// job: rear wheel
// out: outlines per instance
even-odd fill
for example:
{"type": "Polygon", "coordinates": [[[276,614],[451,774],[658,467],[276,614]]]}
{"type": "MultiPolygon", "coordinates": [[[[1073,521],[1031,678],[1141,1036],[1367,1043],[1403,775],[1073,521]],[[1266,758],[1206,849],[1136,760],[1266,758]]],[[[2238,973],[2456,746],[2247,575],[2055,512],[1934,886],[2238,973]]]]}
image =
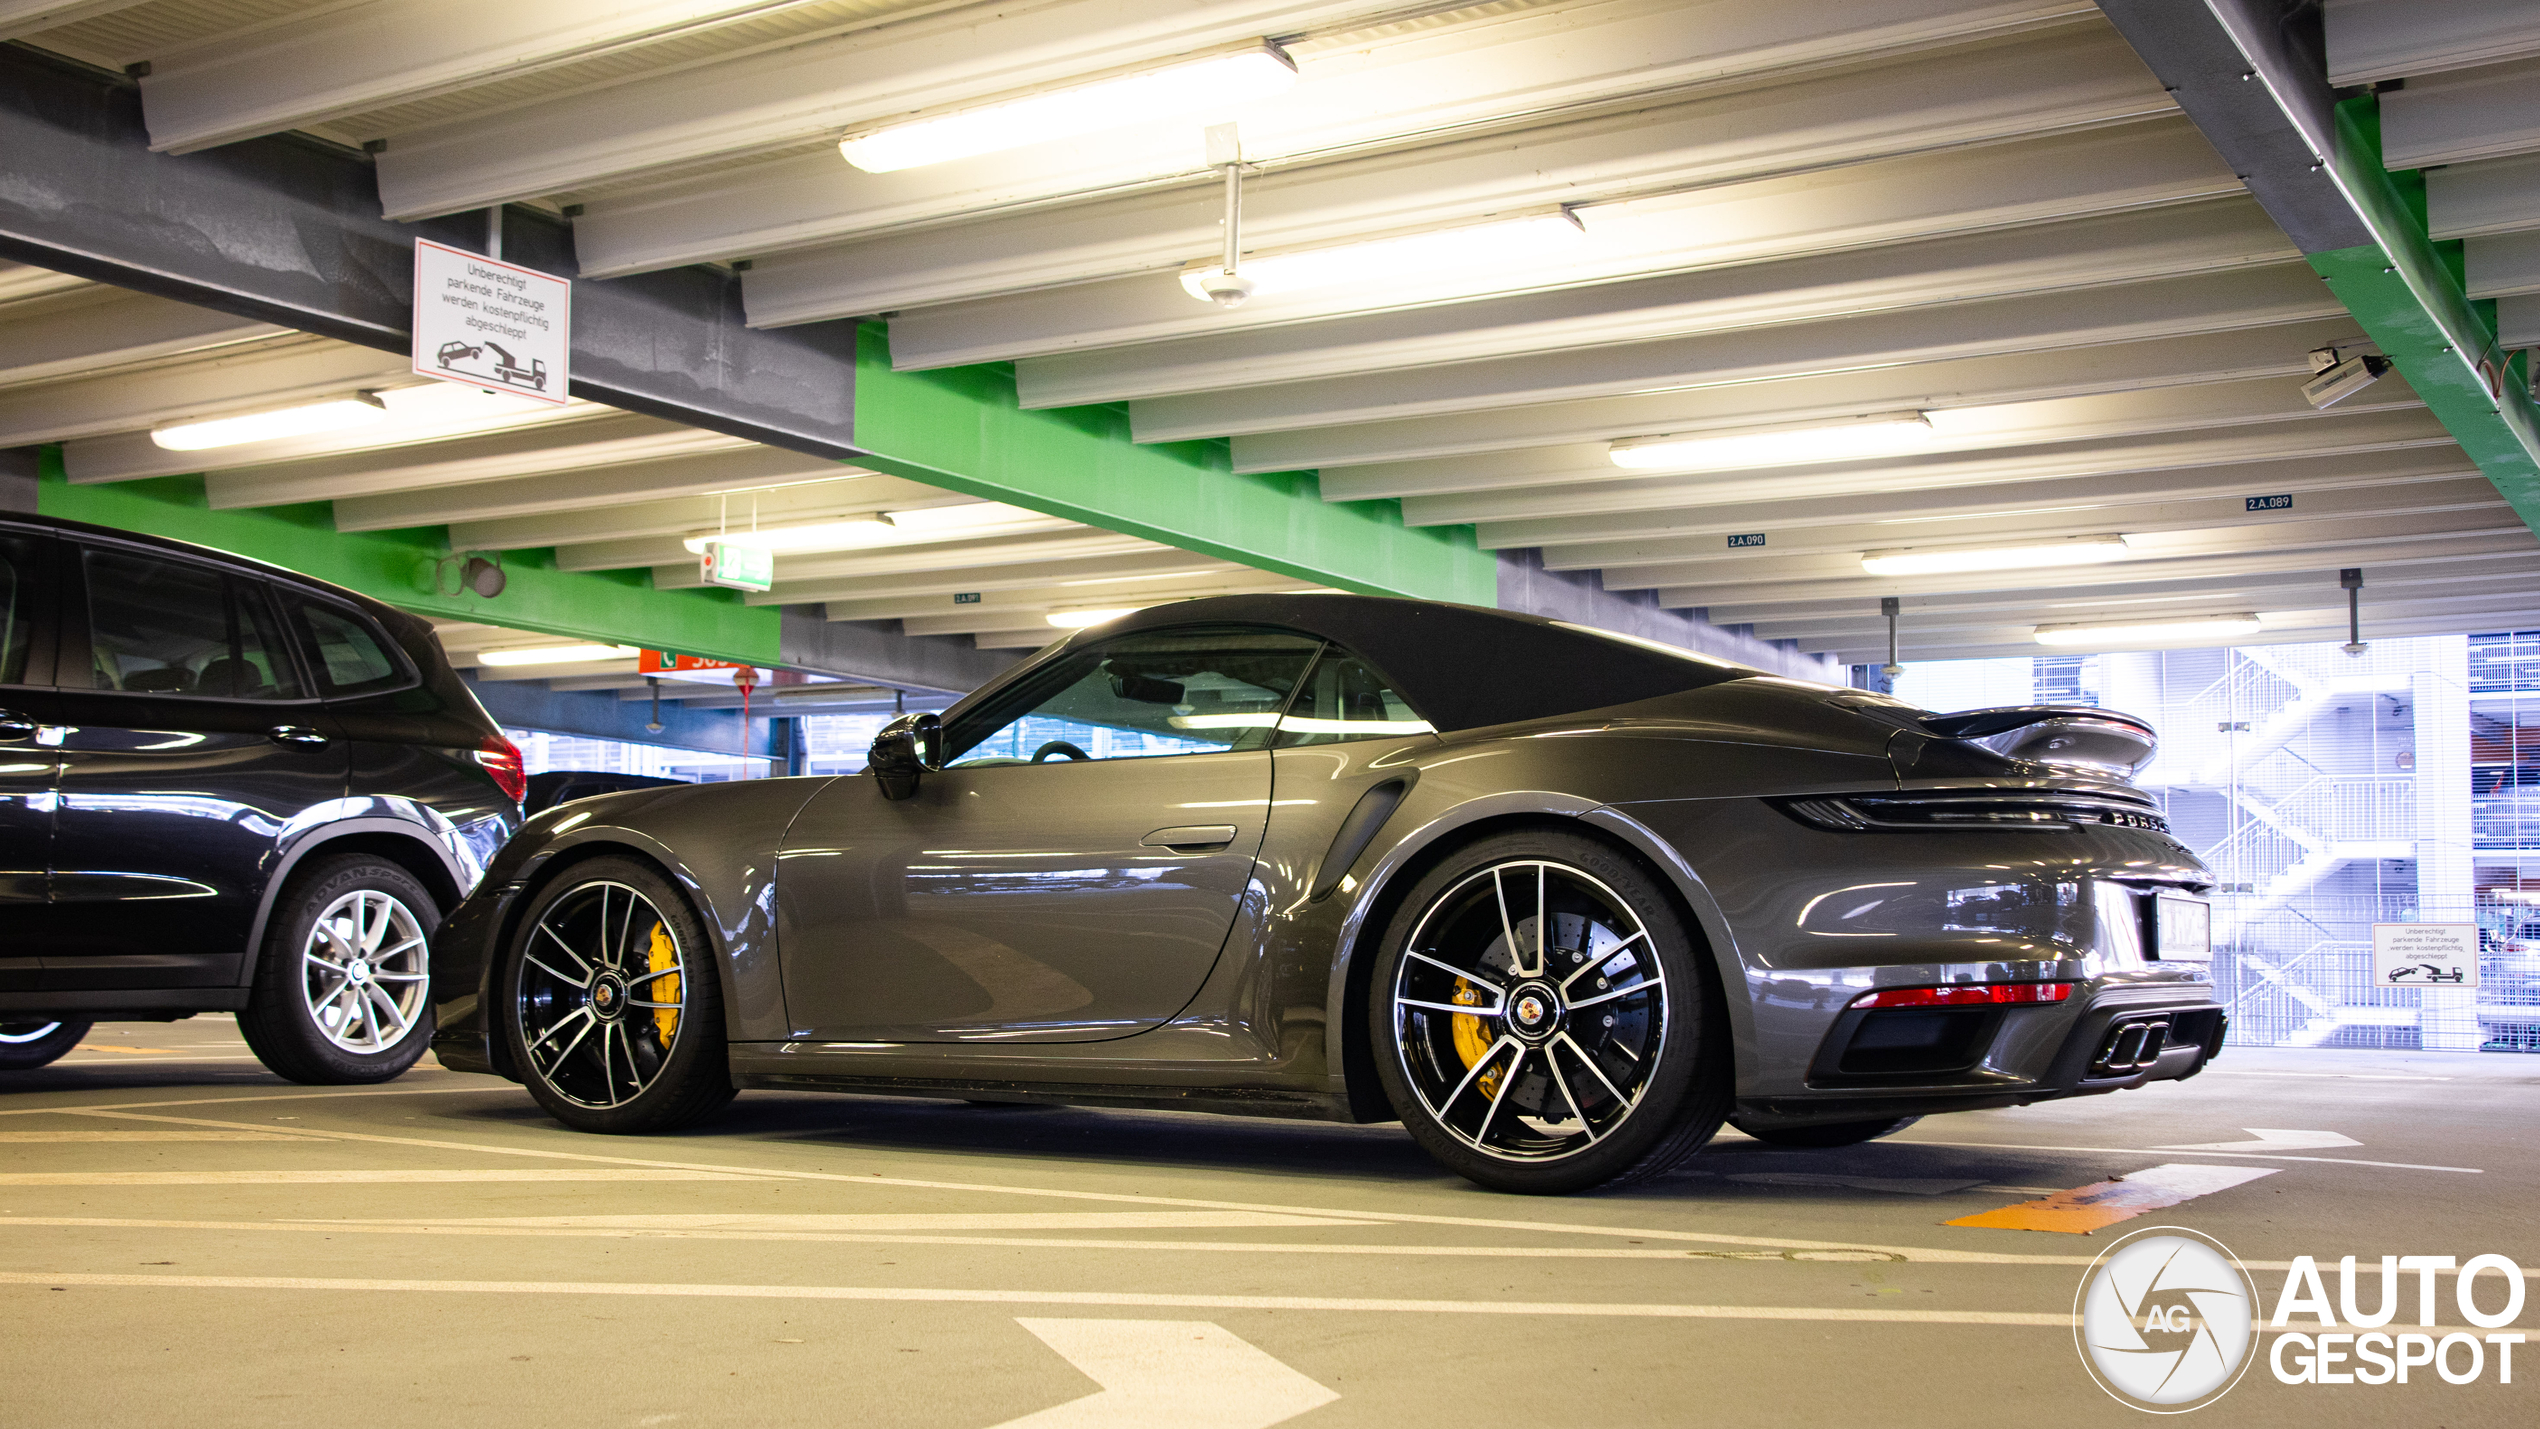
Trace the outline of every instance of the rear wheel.
{"type": "Polygon", "coordinates": [[[657,1133],[697,1122],[732,1099],[717,975],[703,924],[675,887],[650,866],[630,858],[606,857],[573,866],[532,899],[496,984],[498,1030],[532,1094],[548,1112],[573,1129],[603,1133],[657,1133]]]}
{"type": "Polygon", "coordinates": [[[1457,853],[1419,882],[1388,929],[1372,973],[1369,1012],[1380,1077],[1398,1115],[1432,1158],[1486,1187],[1524,1193],[1558,1193],[1659,1175],[1694,1152],[1717,1131],[1731,1103],[1724,1035],[1693,939],[1654,876],[1594,839],[1564,833],[1528,832],[1491,837],[1457,853]]]}
{"type": "Polygon", "coordinates": [[[77,1046],[94,1025],[90,1022],[70,1022],[31,1019],[0,1022],[0,1071],[33,1070],[52,1063],[77,1046]]]}
{"type": "Polygon", "coordinates": [[[275,1074],[298,1083],[324,1085],[375,1083],[395,1078],[418,1061],[430,1038],[429,939],[440,921],[430,894],[405,869],[374,856],[357,854],[320,859],[293,876],[276,902],[248,1005],[238,1016],[240,1032],[260,1061],[275,1074]]]}
{"type": "Polygon", "coordinates": [[[1792,1148],[1829,1149],[1859,1144],[1901,1131],[1921,1120],[1918,1116],[1782,1127],[1739,1125],[1738,1130],[1759,1141],[1792,1148]]]}

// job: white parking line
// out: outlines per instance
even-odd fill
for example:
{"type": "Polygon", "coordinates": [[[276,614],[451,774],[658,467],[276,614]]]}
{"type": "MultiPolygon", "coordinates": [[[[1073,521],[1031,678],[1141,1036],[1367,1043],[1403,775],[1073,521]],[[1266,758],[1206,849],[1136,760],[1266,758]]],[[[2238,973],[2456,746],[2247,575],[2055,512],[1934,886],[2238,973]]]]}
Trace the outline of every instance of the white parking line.
{"type": "MultiPolygon", "coordinates": [[[[2392,1162],[2243,1151],[2201,1151],[2165,1146],[2156,1150],[2166,1153],[2224,1156],[2234,1160],[2259,1159],[2466,1174],[2484,1174],[2482,1168],[2392,1162]]],[[[2152,1154],[2145,1148],[2124,1148],[2039,1144],[1985,1143],[1908,1138],[1892,1138],[1885,1144],[1999,1150],[2020,1150],[2108,1154],[2134,1157],[2152,1154]]]]}
{"type": "Polygon", "coordinates": [[[766,1179],[723,1172],[688,1170],[574,1169],[468,1170],[313,1170],[0,1173],[0,1186],[119,1186],[371,1184],[729,1181],[766,1179]]]}
{"type": "Polygon", "coordinates": [[[719,1298],[1020,1305],[1061,1305],[1216,1310],[1276,1310],[1408,1314],[1785,1321],[1907,1325],[1970,1325],[2072,1329],[2077,1318],[2068,1312],[1967,1311],[1695,1304],[1499,1301],[1483,1298],[1429,1299],[1169,1294],[1108,1291],[1052,1291],[750,1284],[494,1281],[144,1275],[0,1271],[0,1285],[379,1293],[444,1293],[719,1298]]]}
{"type": "Polygon", "coordinates": [[[265,1141],[316,1142],[325,1138],[281,1132],[255,1131],[196,1130],[78,1130],[0,1131],[0,1144],[57,1143],[128,1143],[265,1141]]]}

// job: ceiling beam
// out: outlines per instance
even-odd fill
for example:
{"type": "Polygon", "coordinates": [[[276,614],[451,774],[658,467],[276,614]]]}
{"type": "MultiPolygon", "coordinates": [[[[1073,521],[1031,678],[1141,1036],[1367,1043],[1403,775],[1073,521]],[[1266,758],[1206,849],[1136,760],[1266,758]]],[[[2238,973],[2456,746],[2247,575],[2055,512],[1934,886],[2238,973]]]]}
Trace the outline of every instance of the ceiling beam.
{"type": "MultiPolygon", "coordinates": [[[[2535,544],[2527,528],[2504,532],[2448,532],[2429,535],[2347,538],[2328,551],[2296,549],[2129,561],[2093,567],[2070,575],[2072,582],[2108,586],[2214,576],[2231,577],[2333,566],[2381,567],[2406,563],[2532,553],[2535,544]]],[[[1713,608],[1743,603],[1859,599],[1978,590],[2052,590],[2060,588],[2053,575],[2030,571],[1993,574],[1892,578],[1833,575],[1778,581],[1717,581],[1717,571],[1680,571],[1655,566],[1605,574],[1619,589],[1686,575],[1710,584],[1669,583],[1659,588],[1659,603],[1667,608],[1713,608]]]]}
{"type": "Polygon", "coordinates": [[[1152,548],[1145,550],[927,572],[911,572],[793,581],[750,599],[752,603],[793,604],[826,601],[830,619],[853,620],[864,601],[939,598],[961,593],[984,594],[1048,586],[1086,592],[1088,600],[1104,599],[1114,592],[1131,595],[1143,584],[1230,576],[1248,569],[1170,549],[1152,548]]]}
{"type": "Polygon", "coordinates": [[[2355,323],[2343,316],[2272,327],[2024,354],[1978,356],[1864,371],[1825,373],[1733,386],[1603,397],[1509,408],[1237,436],[1231,446],[1237,471],[1305,469],[1469,455],[1518,448],[1605,441],[1633,436],[1795,424],[1907,409],[1954,409],[2309,373],[2302,354],[2324,343],[2355,340],[2355,323]]]}
{"type": "Polygon", "coordinates": [[[408,359],[313,337],[292,336],[186,354],[133,368],[0,391],[0,447],[59,442],[151,428],[165,422],[262,405],[344,395],[406,374],[408,359]]]}
{"type": "Polygon", "coordinates": [[[708,452],[747,451],[747,444],[727,436],[637,414],[618,414],[589,421],[528,430],[481,435],[383,453],[355,452],[275,464],[216,469],[208,478],[211,501],[222,508],[283,505],[433,488],[708,452]]]}
{"type": "MultiPolygon", "coordinates": [[[[1761,537],[1764,544],[1738,547],[1738,553],[1778,550],[1785,556],[1992,542],[2038,541],[2111,532],[2133,537],[2201,531],[2245,531],[2259,541],[2271,526],[2342,517],[2407,517],[2476,512],[2510,517],[2510,508],[2482,475],[2474,471],[2409,483],[2362,486],[2294,495],[2290,506],[2248,511],[2244,495],[2200,492],[2152,502],[2092,501],[2057,509],[1955,514],[1942,518],[1842,522],[1794,527],[1766,521],[1756,530],[1698,533],[1673,531],[1556,541],[1511,536],[1506,547],[1542,547],[1547,568],[1576,570],[1651,558],[1653,553],[1672,550],[1688,557],[1725,553],[1728,541],[1761,537]]],[[[1491,532],[1485,527],[1481,538],[1492,549],[1491,532]]]]}
{"type": "MultiPolygon", "coordinates": [[[[1682,197],[1604,206],[1591,217],[1596,236],[1577,261],[1536,263],[1498,283],[1456,274],[1454,298],[1477,298],[1497,285],[1513,291],[1615,283],[1657,273],[1716,269],[1842,250],[1872,253],[1884,246],[2225,197],[2248,207],[2239,183],[2183,117],[2169,116],[1710,187],[1682,197]]],[[[1320,321],[1319,345],[1370,349],[1400,339],[1413,354],[1438,345],[1421,329],[1421,279],[1413,274],[1377,293],[1360,284],[1322,291],[1259,295],[1234,311],[1196,302],[1168,274],[1144,274],[904,311],[892,319],[894,361],[910,369],[1072,354],[1052,371],[1109,374],[1112,361],[1143,369],[1153,349],[1106,355],[1100,349],[1189,340],[1173,360],[1199,366],[1229,343],[1267,360],[1285,351],[1279,328],[1320,321]],[[1380,312],[1406,329],[1357,334],[1359,316],[1380,312]]],[[[1490,331],[1510,319],[1479,315],[1439,314],[1438,322],[1490,331]]]]}
{"type": "Polygon", "coordinates": [[[2249,495],[2294,494],[2410,478],[2477,473],[2429,414],[2402,410],[2374,420],[2302,421],[2102,443],[2065,443],[2019,450],[2011,457],[1782,469],[1787,495],[1778,499],[1771,476],[1740,473],[1715,482],[1682,475],[1650,481],[1645,491],[1623,481],[1585,481],[1513,491],[1405,500],[1406,521],[1475,520],[1486,548],[1641,535],[1696,534],[1880,520],[1910,521],[2098,502],[2181,499],[2240,490],[2249,495]]]}
{"type": "Polygon", "coordinates": [[[2448,166],[2424,175],[2429,235],[2434,240],[2465,239],[2540,227],[2540,152],[2535,154],[2448,166]]]}
{"type": "Polygon", "coordinates": [[[94,373],[282,335],[286,328],[119,289],[92,286],[44,299],[22,301],[0,309],[0,388],[94,373]]]}
{"type": "MultiPolygon", "coordinates": [[[[685,547],[681,536],[665,535],[567,545],[556,549],[558,567],[570,570],[610,570],[665,566],[696,559],[685,547]]],[[[887,549],[916,551],[931,547],[958,545],[978,538],[975,532],[920,530],[901,534],[887,544],[887,549]]],[[[999,534],[1045,534],[1083,531],[1087,528],[1052,517],[1023,512],[1022,519],[996,527],[999,534]]],[[[776,553],[773,563],[780,574],[799,564],[817,562],[839,552],[809,551],[776,553]]],[[[854,547],[856,551],[874,547],[854,547]]]]}
{"type": "Polygon", "coordinates": [[[2540,54],[2530,54],[2502,63],[2414,78],[2404,87],[2379,98],[2384,162],[2391,168],[2410,169],[2512,156],[2540,148],[2540,54]]]}
{"type": "Polygon", "coordinates": [[[1746,385],[1822,374],[1979,358],[2000,361],[2027,354],[2194,336],[2344,316],[2343,309],[2305,265],[2297,262],[2147,281],[1874,311],[1810,321],[1566,351],[1140,400],[1129,406],[1136,440],[1150,442],[1363,424],[1650,392],[1746,385]]]}
{"type": "MultiPolygon", "coordinates": [[[[998,621],[1019,614],[1038,619],[1054,608],[1103,608],[1113,606],[1144,606],[1215,595],[1312,589],[1304,582],[1235,568],[1182,579],[1143,581],[1120,589],[1052,584],[991,591],[896,595],[856,601],[828,601],[827,614],[831,620],[924,620],[977,616],[998,621]],[[952,594],[976,594],[980,599],[956,604],[952,594]]],[[[981,625],[929,633],[966,633],[971,629],[1004,628],[981,625]]]]}
{"type": "MultiPolygon", "coordinates": [[[[2314,582],[2298,592],[2285,592],[2273,601],[2178,601],[2093,612],[2073,610],[1969,613],[1957,615],[1922,615],[1909,626],[1920,644],[1949,642],[1965,632],[2015,630],[2026,636],[2037,624],[2147,622],[2194,616],[2249,612],[2268,618],[2269,625],[2332,610],[2341,623],[2345,615],[2344,596],[2332,580],[2314,582]]],[[[2369,607],[2379,619],[2457,612],[2476,618],[2482,610],[2527,607],[2540,601],[2540,569],[2518,579],[2493,583],[2475,591],[2401,596],[2379,590],[2369,607]]],[[[1758,638],[1795,640],[1803,644],[1861,644],[1885,640],[1884,620],[1874,615],[1856,619],[1758,623],[1753,629],[1758,638]]],[[[1900,644],[1908,626],[1900,620],[1900,644]]]]}
{"type": "MultiPolygon", "coordinates": [[[[1867,160],[2159,115],[2172,108],[2121,44],[2096,26],[2070,27],[1950,51],[1912,54],[1881,66],[1741,87],[1678,102],[1264,174],[1245,190],[1247,240],[1265,252],[1474,220],[1523,208],[1608,203],[1867,160]]],[[[745,277],[751,320],[765,327],[896,310],[1146,271],[1168,272],[1218,251],[1222,199],[1203,172],[1196,183],[1016,214],[985,216],[949,229],[890,234],[758,259],[745,277]]]]}
{"type": "MultiPolygon", "coordinates": [[[[2357,514],[2262,513],[2298,519],[2266,520],[2241,515],[2226,524],[2124,533],[2092,524],[2087,531],[2126,535],[2129,554],[2121,564],[2236,552],[2279,551],[2440,535],[2508,534],[2520,528],[2509,507],[2485,500],[2474,506],[2403,515],[2357,514]]],[[[1770,549],[1729,551],[1722,539],[1604,543],[1556,548],[1544,556],[1548,569],[1601,569],[1608,588],[1644,588],[1656,584],[1803,581],[1847,577],[1875,584],[1896,578],[1873,576],[1861,569],[1865,543],[1836,541],[1825,531],[1783,555],[1770,549]],[[1664,579],[1649,578],[1657,570],[1668,572],[1664,579]]],[[[2036,569],[1954,576],[1961,590],[2085,580],[2108,564],[2049,571],[2036,569]]],[[[1978,550],[2030,541],[2028,532],[1965,538],[1951,530],[1890,543],[1893,548],[1923,551],[1978,550]]],[[[2034,539],[2058,539],[2068,533],[2060,520],[2047,522],[2034,539]]]]}
{"type": "MultiPolygon", "coordinates": [[[[1904,310],[1928,316],[1931,306],[2086,289],[2280,262],[2296,257],[2266,216],[2243,198],[1721,268],[1630,282],[1577,287],[1399,312],[1384,312],[1026,362],[1017,371],[1026,406],[1160,398],[1370,375],[1411,367],[1557,354],[1592,363],[1576,349],[1638,343],[1644,355],[1669,350],[1663,342],[1904,310]]],[[[2235,306],[2245,308],[2252,294],[2234,283],[2235,306]]]]}
{"type": "MultiPolygon", "coordinates": [[[[502,486],[462,488],[452,495],[475,495],[482,504],[446,518],[453,547],[465,549],[527,549],[688,533],[719,528],[748,529],[753,522],[795,522],[947,502],[946,493],[897,479],[845,470],[831,480],[804,481],[738,496],[680,495],[645,500],[630,492],[613,501],[594,501],[575,491],[572,506],[558,507],[550,502],[505,497],[502,486]]],[[[338,529],[347,521],[346,503],[337,503],[338,529]]],[[[605,477],[622,474],[626,468],[598,474],[605,477]]],[[[565,478],[531,478],[531,482],[558,481],[565,478]]]]}
{"type": "MultiPolygon", "coordinates": [[[[858,552],[801,555],[783,564],[783,576],[790,586],[779,603],[790,604],[822,598],[806,593],[828,582],[874,577],[963,571],[970,568],[1042,563],[1072,559],[1140,555],[1154,551],[1153,543],[1107,532],[1090,531],[1081,533],[1037,534],[970,542],[888,548],[858,552]]],[[[691,589],[705,586],[694,561],[653,568],[653,583],[657,589],[691,589]]]]}
{"type": "MultiPolygon", "coordinates": [[[[1286,44],[1301,77],[1291,90],[1243,105],[1243,155],[1256,176],[1459,134],[1539,126],[1558,116],[1667,101],[1699,87],[1732,84],[1767,70],[1788,77],[1810,67],[1912,51],[2074,17],[2071,8],[2042,0],[1965,5],[1945,0],[1863,0],[1832,12],[1809,13],[1741,0],[1686,4],[1608,1],[1462,13],[1451,25],[1306,36],[1286,44]]],[[[1129,189],[1210,181],[1188,120],[1176,116],[1113,128],[1091,143],[1059,139],[923,170],[869,175],[842,163],[830,148],[590,197],[578,228],[592,272],[632,271],[744,254],[759,255],[1129,189]]]]}
{"type": "Polygon", "coordinates": [[[133,7],[145,0],[0,0],[0,40],[14,39],[133,7]]]}
{"type": "MultiPolygon", "coordinates": [[[[2475,617],[2467,613],[2448,613],[2385,621],[2366,621],[2362,632],[2366,641],[2436,635],[2466,634],[2540,627],[2540,602],[2524,601],[2475,617]]],[[[2314,612],[2309,623],[2270,628],[2255,638],[2172,643],[2148,647],[2157,650],[2181,650],[2297,644],[2343,643],[2346,633],[2345,611],[2314,612]]],[[[1968,643],[1901,651],[1906,663],[2096,652],[2039,646],[2030,638],[2021,643],[2017,632],[2005,631],[1996,636],[1997,643],[1968,643]]],[[[1884,642],[1829,650],[1831,656],[1846,663],[1877,663],[1885,659],[1884,642]]]]}
{"type": "Polygon", "coordinates": [[[499,80],[513,80],[563,63],[591,61],[641,45],[677,39],[731,20],[783,6],[757,0],[544,0],[526,6],[504,0],[444,0],[420,6],[393,0],[356,0],[188,45],[153,64],[140,82],[154,148],[180,154],[432,97],[499,80]]]}
{"type": "Polygon", "coordinates": [[[393,137],[380,162],[380,189],[388,215],[406,220],[565,191],[650,170],[832,136],[859,123],[1032,88],[1269,35],[1315,29],[1389,8],[1366,0],[1304,4],[1249,0],[1083,0],[1064,4],[948,7],[894,24],[857,27],[718,62],[677,68],[630,83],[592,87],[393,137]]]}
{"type": "Polygon", "coordinates": [[[2407,0],[2340,0],[2328,9],[2325,28],[2327,74],[2331,85],[2354,86],[2517,59],[2540,57],[2540,20],[2523,0],[2455,0],[2433,7],[2407,0]]]}
{"type": "MultiPolygon", "coordinates": [[[[374,495],[336,498],[334,509],[338,530],[383,529],[442,524],[528,523],[550,515],[566,522],[610,519],[606,512],[639,510],[661,500],[685,500],[768,485],[790,492],[793,483],[818,483],[857,476],[856,470],[825,459],[758,446],[641,461],[576,468],[444,487],[429,486],[374,495]]],[[[903,492],[913,485],[866,476],[903,492]]],[[[525,541],[522,546],[551,545],[553,541],[525,541]]],[[[468,545],[510,548],[471,540],[468,545]]]]}

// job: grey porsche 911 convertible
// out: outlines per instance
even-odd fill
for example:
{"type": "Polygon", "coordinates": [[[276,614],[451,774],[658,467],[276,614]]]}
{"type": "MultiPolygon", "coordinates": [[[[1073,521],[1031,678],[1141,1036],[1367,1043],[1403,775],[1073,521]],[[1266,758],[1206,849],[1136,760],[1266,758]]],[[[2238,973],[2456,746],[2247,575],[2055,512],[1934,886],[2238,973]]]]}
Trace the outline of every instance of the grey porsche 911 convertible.
{"type": "Polygon", "coordinates": [[[1888,1134],[1921,1115],[2093,1094],[2194,1075],[2221,1048],[2226,1024],[2208,974],[2207,873],[2127,777],[2154,748],[2141,721],[2093,708],[2039,706],[1935,715],[1878,695],[1794,680],[1572,624],[1476,608],[1339,595],[1217,597],[1142,610],[1055,643],[940,715],[910,715],[880,732],[865,774],[639,790],[574,801],[531,820],[440,932],[431,970],[443,1064],[513,1077],[564,1124],[593,1132],[654,1132],[697,1121],[750,1086],[1402,1123],[1440,1163],[1490,1188],[1554,1193],[1661,1174],[1729,1124],[1768,1142],[1828,1148],[1888,1134]]]}

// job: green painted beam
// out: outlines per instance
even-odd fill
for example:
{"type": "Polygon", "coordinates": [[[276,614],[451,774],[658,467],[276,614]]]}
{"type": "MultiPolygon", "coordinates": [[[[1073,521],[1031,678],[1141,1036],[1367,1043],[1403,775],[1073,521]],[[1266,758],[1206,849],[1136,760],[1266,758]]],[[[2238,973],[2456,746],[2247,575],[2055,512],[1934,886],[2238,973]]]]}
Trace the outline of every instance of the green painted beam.
{"type": "Polygon", "coordinates": [[[859,335],[852,426],[860,466],[1349,591],[1495,605],[1498,559],[1477,547],[1471,526],[1407,528],[1396,501],[1323,502],[1313,473],[1236,474],[1224,443],[1135,444],[1125,409],[1117,405],[1034,411],[1020,408],[1010,363],[920,372],[897,372],[890,365],[886,327],[868,322],[859,335]]]}
{"type": "Polygon", "coordinates": [[[579,639],[643,646],[770,666],[779,663],[780,609],[745,605],[737,591],[656,591],[646,571],[586,573],[556,570],[552,551],[514,551],[503,556],[507,587],[495,600],[439,593],[451,580],[434,581],[442,558],[451,554],[444,527],[373,533],[339,533],[333,526],[331,503],[228,511],[209,507],[199,475],[88,486],[65,481],[58,447],[45,450],[39,472],[38,510],[45,515],[192,542],[305,573],[419,614],[494,624],[579,639]]]}
{"type": "Polygon", "coordinates": [[[2333,173],[2376,241],[2308,256],[2308,260],[2527,524],[2540,531],[2540,415],[2531,399],[2526,355],[2505,353],[2496,346],[2493,305],[2468,299],[2458,265],[2458,245],[2434,243],[2426,227],[2422,179],[2413,171],[2393,175],[2381,162],[2377,96],[2367,94],[2338,103],[2333,173]]]}

